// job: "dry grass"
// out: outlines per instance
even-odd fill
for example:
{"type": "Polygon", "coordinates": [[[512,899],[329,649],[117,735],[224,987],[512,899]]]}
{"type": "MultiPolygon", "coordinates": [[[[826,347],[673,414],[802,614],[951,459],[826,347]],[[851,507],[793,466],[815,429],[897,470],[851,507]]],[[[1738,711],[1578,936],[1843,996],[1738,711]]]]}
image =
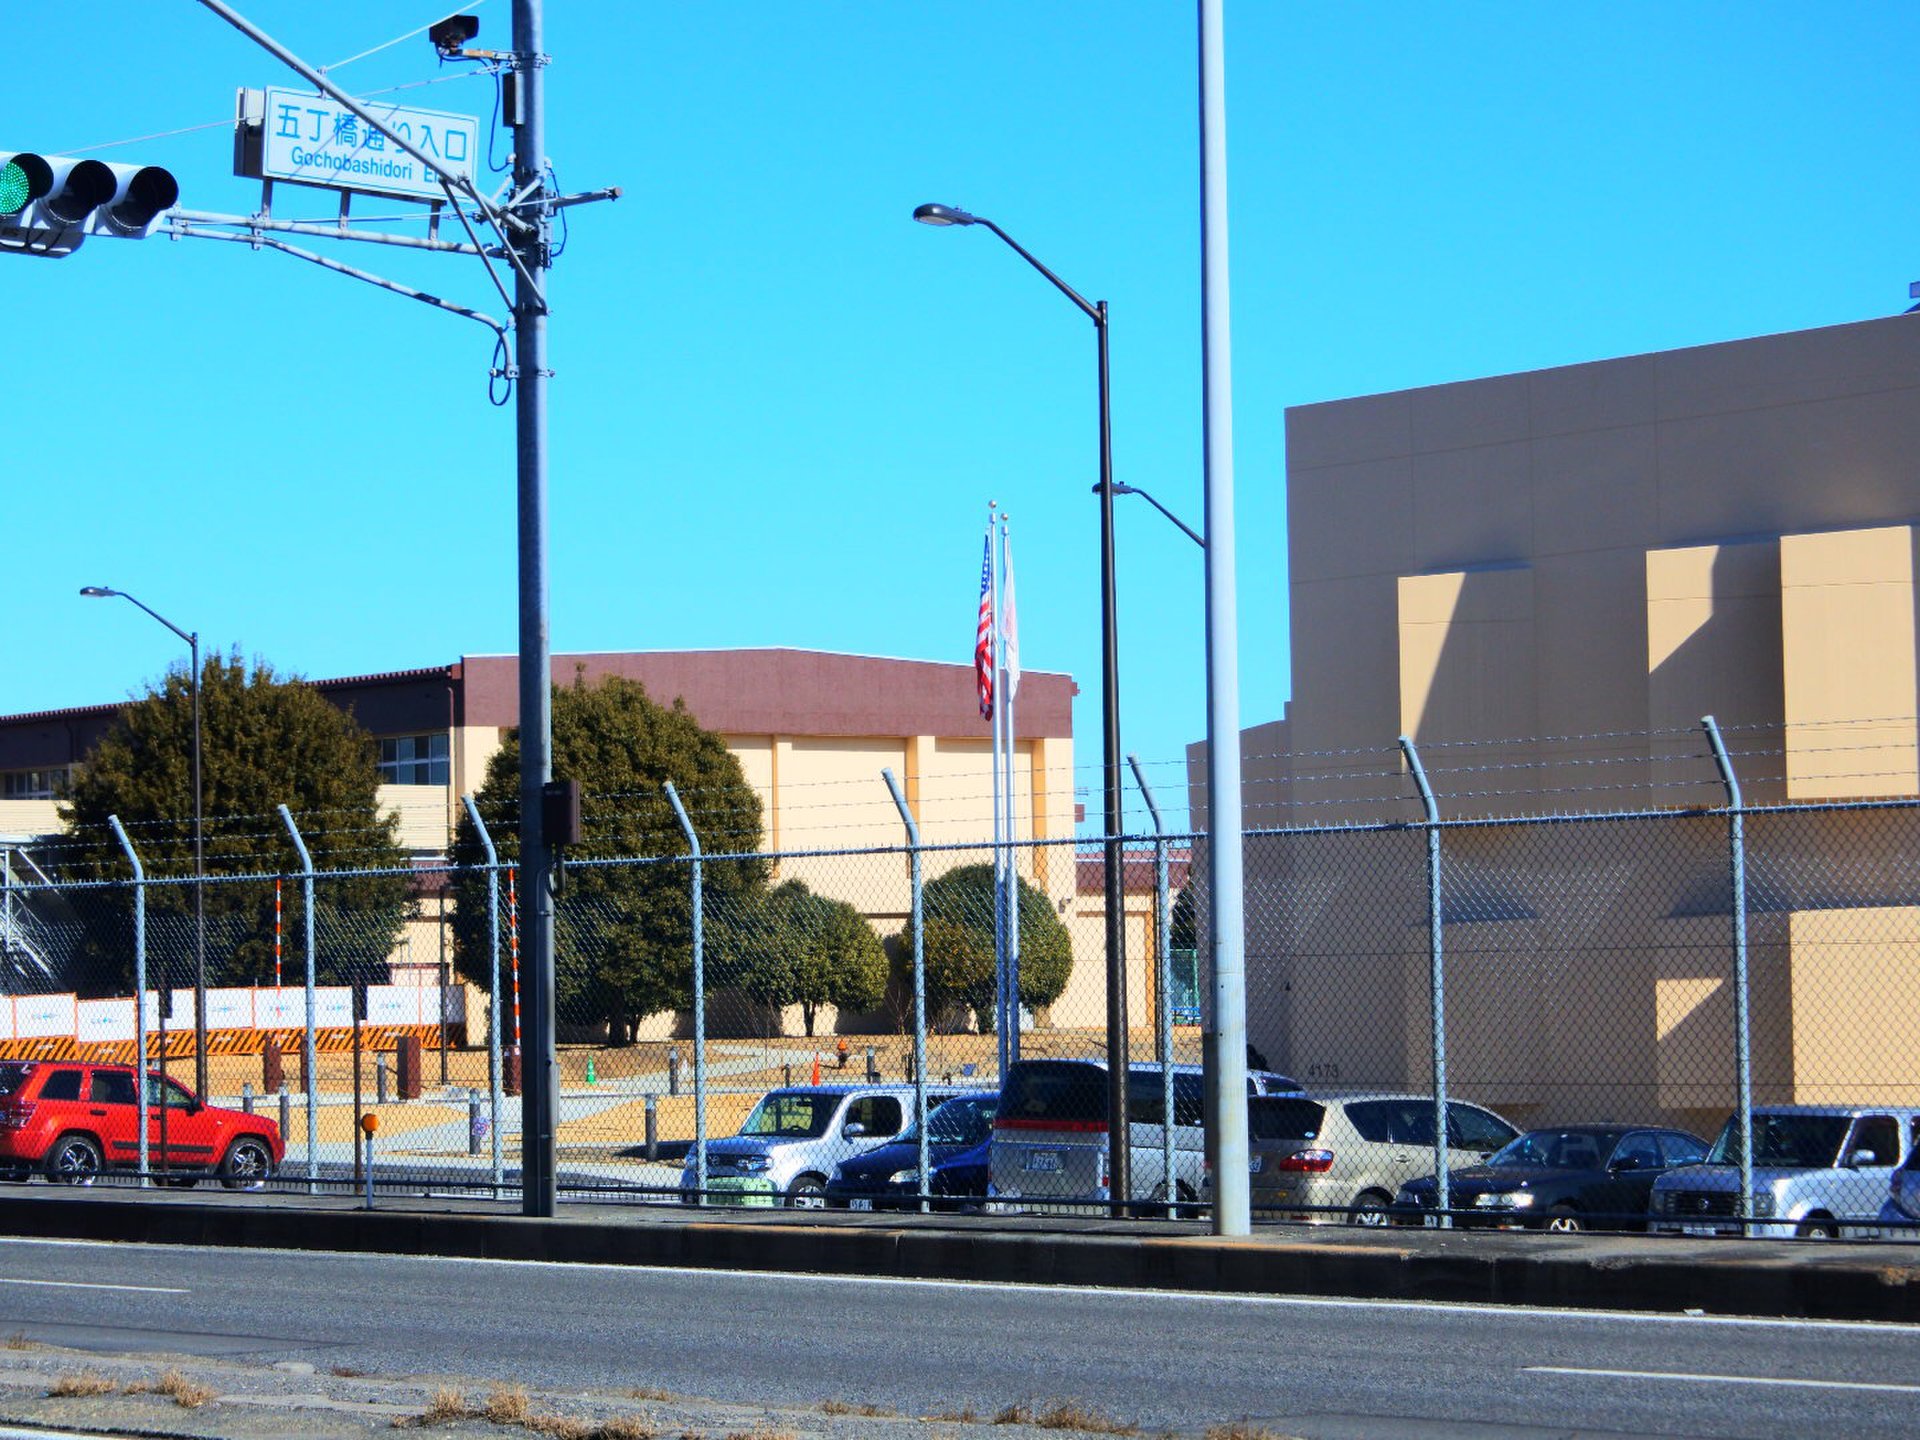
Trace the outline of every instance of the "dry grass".
{"type": "Polygon", "coordinates": [[[979,1422],[979,1415],[973,1406],[967,1405],[958,1410],[936,1413],[922,1418],[931,1423],[950,1423],[971,1424],[979,1422]]]}
{"type": "Polygon", "coordinates": [[[41,1348],[38,1343],[29,1339],[23,1331],[15,1331],[4,1338],[4,1349],[12,1351],[22,1351],[41,1348]]]}
{"type": "Polygon", "coordinates": [[[595,1434],[595,1440],[658,1440],[659,1432],[651,1423],[639,1416],[617,1416],[603,1423],[595,1434]]]}
{"type": "Polygon", "coordinates": [[[114,1381],[94,1371],[84,1370],[58,1376],[47,1392],[50,1397],[86,1397],[113,1393],[118,1388],[114,1381]]]}
{"type": "Polygon", "coordinates": [[[1213,1425],[1204,1432],[1204,1440],[1294,1440],[1294,1438],[1244,1419],[1239,1421],[1213,1425]]]}
{"type": "Polygon", "coordinates": [[[363,1378],[368,1376],[373,1372],[354,1366],[341,1364],[330,1367],[329,1373],[334,1377],[343,1378],[363,1378]]]}
{"type": "Polygon", "coordinates": [[[728,1433],[723,1440],[799,1440],[793,1431],[774,1429],[764,1424],[758,1424],[752,1430],[728,1433]]]}
{"type": "Polygon", "coordinates": [[[993,1417],[992,1423],[996,1425],[1029,1425],[1033,1423],[1033,1410],[1025,1404],[1016,1402],[1004,1408],[993,1417]]]}
{"type": "Polygon", "coordinates": [[[624,1392],[629,1398],[652,1401],[666,1401],[672,1398],[671,1393],[656,1387],[637,1387],[630,1387],[624,1392]]]}
{"type": "Polygon", "coordinates": [[[597,1433],[596,1427],[585,1421],[572,1417],[554,1414],[538,1414],[529,1416],[519,1423],[529,1431],[558,1440],[593,1440],[597,1433]]]}
{"type": "Polygon", "coordinates": [[[182,1408],[197,1409],[215,1399],[218,1392],[211,1387],[191,1380],[177,1370],[169,1370],[155,1380],[130,1382],[121,1388],[122,1394],[159,1394],[170,1398],[182,1408]]]}
{"type": "Polygon", "coordinates": [[[485,1418],[497,1424],[524,1424],[530,1416],[528,1397],[524,1388],[517,1385],[497,1385],[490,1391],[484,1410],[485,1418]]]}
{"type": "Polygon", "coordinates": [[[473,1413],[467,1405],[464,1392],[455,1387],[441,1387],[434,1391],[425,1410],[416,1416],[398,1418],[393,1422],[396,1428],[441,1424],[471,1417],[473,1413]]]}
{"type": "Polygon", "coordinates": [[[870,1404],[855,1404],[843,1401],[831,1399],[822,1403],[819,1408],[823,1413],[831,1415],[853,1415],[865,1417],[888,1418],[894,1417],[898,1413],[886,1407],[870,1404]]]}
{"type": "Polygon", "coordinates": [[[1054,1401],[1035,1415],[1033,1422],[1038,1428],[1079,1431],[1098,1434],[1127,1436],[1140,1434],[1138,1427],[1076,1401],[1054,1401]]]}

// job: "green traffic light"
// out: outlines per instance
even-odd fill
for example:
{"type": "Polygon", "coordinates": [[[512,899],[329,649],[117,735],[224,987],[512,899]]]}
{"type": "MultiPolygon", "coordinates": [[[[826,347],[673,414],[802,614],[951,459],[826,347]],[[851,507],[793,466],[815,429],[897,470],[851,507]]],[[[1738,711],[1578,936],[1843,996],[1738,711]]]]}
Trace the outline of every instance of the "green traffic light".
{"type": "Polygon", "coordinates": [[[4,169],[0,169],[0,215],[9,217],[21,211],[33,199],[33,188],[26,172],[15,160],[9,160],[4,169]]]}

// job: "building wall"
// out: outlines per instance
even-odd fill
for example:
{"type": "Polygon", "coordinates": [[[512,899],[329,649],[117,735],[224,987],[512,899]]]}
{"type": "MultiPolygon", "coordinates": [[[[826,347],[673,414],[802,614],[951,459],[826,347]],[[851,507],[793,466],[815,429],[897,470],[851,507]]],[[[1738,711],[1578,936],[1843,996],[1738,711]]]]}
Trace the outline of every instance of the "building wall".
{"type": "MultiPolygon", "coordinates": [[[[1698,728],[1704,715],[1748,739],[1746,801],[1882,799],[1920,794],[1920,664],[1916,664],[1916,527],[1920,512],[1920,317],[1903,317],[1302,407],[1288,412],[1288,504],[1293,694],[1284,723],[1242,735],[1243,753],[1278,743],[1288,756],[1246,776],[1247,827],[1417,819],[1414,788],[1390,766],[1357,779],[1352,755],[1412,736],[1432,767],[1436,751],[1488,773],[1443,783],[1449,819],[1511,815],[1517,788],[1535,810],[1681,810],[1725,803],[1698,728]]],[[[1718,835],[1686,826],[1552,842],[1517,828],[1448,833],[1449,1078],[1520,1116],[1590,1114],[1595,1096],[1679,1118],[1724,1114],[1732,1081],[1723,821],[1718,835]]],[[[1249,842],[1248,884],[1249,1035],[1276,1063],[1309,1077],[1424,1086],[1430,1073],[1423,868],[1388,837],[1266,837],[1249,842]]],[[[1785,844],[1808,882],[1783,873],[1766,914],[1754,918],[1755,1060],[1784,1098],[1832,1098],[1837,1087],[1877,1085],[1866,1059],[1891,995],[1906,1003],[1912,884],[1880,873],[1870,821],[1837,816],[1785,844]]],[[[1205,813],[1204,745],[1189,754],[1196,815],[1205,813]]]]}

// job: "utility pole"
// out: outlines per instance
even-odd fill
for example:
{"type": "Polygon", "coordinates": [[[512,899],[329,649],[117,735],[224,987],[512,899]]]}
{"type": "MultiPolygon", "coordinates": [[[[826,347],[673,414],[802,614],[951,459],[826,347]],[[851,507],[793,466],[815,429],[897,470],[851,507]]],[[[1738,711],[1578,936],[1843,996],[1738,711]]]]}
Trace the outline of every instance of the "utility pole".
{"type": "Polygon", "coordinates": [[[527,909],[526,946],[529,967],[523,1085],[522,1176],[523,1215],[551,1218],[556,1204],[555,1138],[558,1085],[554,1027],[555,975],[553,864],[543,825],[543,787],[552,776],[547,537],[547,303],[543,288],[550,270],[552,213],[546,175],[541,0],[514,0],[512,78],[518,113],[509,112],[515,140],[514,193],[526,197],[517,210],[529,226],[508,233],[521,262],[516,268],[515,316],[517,380],[519,578],[520,837],[527,909]]]}

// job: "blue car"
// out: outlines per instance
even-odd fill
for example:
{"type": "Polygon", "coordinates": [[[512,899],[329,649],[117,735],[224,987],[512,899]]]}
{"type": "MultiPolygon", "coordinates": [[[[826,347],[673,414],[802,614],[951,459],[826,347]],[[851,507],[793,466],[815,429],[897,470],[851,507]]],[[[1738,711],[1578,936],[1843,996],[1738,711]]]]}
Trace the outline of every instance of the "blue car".
{"type": "MultiPolygon", "coordinates": [[[[927,1135],[930,1170],[925,1192],[935,1197],[933,1208],[947,1211],[978,1203],[985,1198],[992,1124],[998,1098],[994,1093],[952,1098],[932,1111],[927,1135]]],[[[827,1207],[857,1210],[916,1209],[921,1192],[918,1126],[912,1126],[887,1145],[845,1160],[835,1169],[826,1186],[827,1207]]]]}

